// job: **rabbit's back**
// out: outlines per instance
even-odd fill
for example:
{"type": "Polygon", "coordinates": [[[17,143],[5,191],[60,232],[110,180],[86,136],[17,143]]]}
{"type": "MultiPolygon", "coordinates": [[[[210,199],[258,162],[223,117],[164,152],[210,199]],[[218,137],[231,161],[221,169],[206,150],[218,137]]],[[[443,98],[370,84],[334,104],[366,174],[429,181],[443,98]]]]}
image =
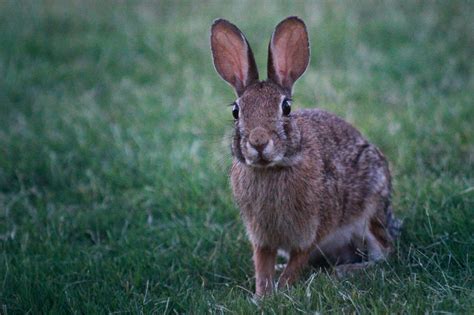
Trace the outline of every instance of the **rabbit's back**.
{"type": "MultiPolygon", "coordinates": [[[[312,160],[319,159],[323,170],[312,169],[323,177],[326,189],[321,192],[330,192],[325,197],[335,200],[332,209],[324,209],[333,213],[339,226],[344,226],[356,222],[358,218],[365,219],[380,211],[381,218],[384,216],[390,201],[391,179],[387,161],[378,148],[366,140],[352,125],[335,115],[320,109],[296,111],[295,114],[299,126],[304,132],[302,139],[302,151],[305,158],[301,164],[312,164],[312,160]]],[[[320,229],[321,237],[326,233],[320,229]]],[[[330,222],[326,222],[331,226],[330,222]]]]}

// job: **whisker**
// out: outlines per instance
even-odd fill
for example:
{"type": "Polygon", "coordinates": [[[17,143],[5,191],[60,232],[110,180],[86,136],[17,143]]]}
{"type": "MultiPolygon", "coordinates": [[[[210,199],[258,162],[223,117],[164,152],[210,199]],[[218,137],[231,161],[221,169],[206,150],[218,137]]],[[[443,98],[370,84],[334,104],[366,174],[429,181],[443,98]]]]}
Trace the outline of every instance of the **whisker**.
{"type": "Polygon", "coordinates": [[[226,169],[230,164],[232,160],[232,156],[230,152],[226,152],[228,153],[224,153],[216,159],[216,164],[219,169],[226,169]]]}

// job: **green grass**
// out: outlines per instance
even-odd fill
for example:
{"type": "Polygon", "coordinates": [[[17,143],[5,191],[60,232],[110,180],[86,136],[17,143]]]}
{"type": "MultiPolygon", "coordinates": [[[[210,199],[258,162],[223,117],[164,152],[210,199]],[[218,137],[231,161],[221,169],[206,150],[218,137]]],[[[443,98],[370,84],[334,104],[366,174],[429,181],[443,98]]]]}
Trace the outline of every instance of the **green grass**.
{"type": "Polygon", "coordinates": [[[118,312],[143,313],[315,313],[474,313],[474,48],[474,4],[468,1],[410,2],[380,1],[302,3],[292,4],[269,1],[179,2],[35,1],[0,1],[0,313],[95,313],[118,312]],[[229,139],[232,128],[230,107],[225,106],[233,101],[233,92],[216,74],[211,62],[208,34],[212,20],[222,15],[239,25],[250,41],[264,78],[267,46],[272,29],[284,16],[297,14],[305,20],[310,32],[312,55],[310,68],[295,86],[294,107],[320,107],[335,112],[358,127],[366,137],[379,146],[389,159],[394,177],[394,208],[406,224],[395,254],[388,262],[353,276],[338,280],[326,272],[313,271],[289,291],[278,293],[258,304],[252,302],[253,276],[250,246],[229,189],[228,170],[230,164],[229,139]]]}

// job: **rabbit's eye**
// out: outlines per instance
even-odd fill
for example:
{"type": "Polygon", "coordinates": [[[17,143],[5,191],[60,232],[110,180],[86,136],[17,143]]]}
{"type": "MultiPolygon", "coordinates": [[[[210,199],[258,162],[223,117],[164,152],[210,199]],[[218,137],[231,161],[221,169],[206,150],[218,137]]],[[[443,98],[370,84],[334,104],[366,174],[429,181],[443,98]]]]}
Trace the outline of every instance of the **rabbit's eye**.
{"type": "Polygon", "coordinates": [[[290,114],[291,110],[291,105],[289,100],[287,99],[285,99],[282,103],[282,111],[284,116],[288,116],[290,114]]]}
{"type": "Polygon", "coordinates": [[[237,104],[235,103],[234,102],[232,110],[232,114],[234,118],[235,119],[237,120],[239,116],[239,108],[237,104]]]}

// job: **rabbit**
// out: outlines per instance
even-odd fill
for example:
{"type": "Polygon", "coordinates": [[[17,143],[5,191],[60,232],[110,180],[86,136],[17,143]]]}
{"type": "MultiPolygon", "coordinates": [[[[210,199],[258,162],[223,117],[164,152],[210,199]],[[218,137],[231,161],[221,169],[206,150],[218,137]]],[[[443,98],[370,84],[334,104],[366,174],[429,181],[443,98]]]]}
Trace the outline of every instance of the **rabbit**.
{"type": "Polygon", "coordinates": [[[289,259],[277,282],[277,288],[284,288],[295,282],[307,266],[322,264],[338,265],[352,269],[362,268],[374,262],[386,259],[392,251],[402,223],[394,217],[391,206],[391,177],[387,160],[378,148],[371,144],[351,125],[335,115],[320,109],[292,110],[292,89],[295,82],[306,70],[310,59],[309,41],[305,24],[300,18],[293,16],[285,19],[276,26],[270,41],[268,51],[268,80],[260,81],[253,53],[245,36],[236,26],[224,19],[216,19],[212,25],[210,40],[214,66],[219,75],[236,90],[237,100],[233,103],[234,133],[231,146],[233,158],[230,176],[233,195],[240,212],[252,247],[255,272],[255,293],[258,298],[273,293],[276,257],[279,251],[288,254],[289,259]]]}

